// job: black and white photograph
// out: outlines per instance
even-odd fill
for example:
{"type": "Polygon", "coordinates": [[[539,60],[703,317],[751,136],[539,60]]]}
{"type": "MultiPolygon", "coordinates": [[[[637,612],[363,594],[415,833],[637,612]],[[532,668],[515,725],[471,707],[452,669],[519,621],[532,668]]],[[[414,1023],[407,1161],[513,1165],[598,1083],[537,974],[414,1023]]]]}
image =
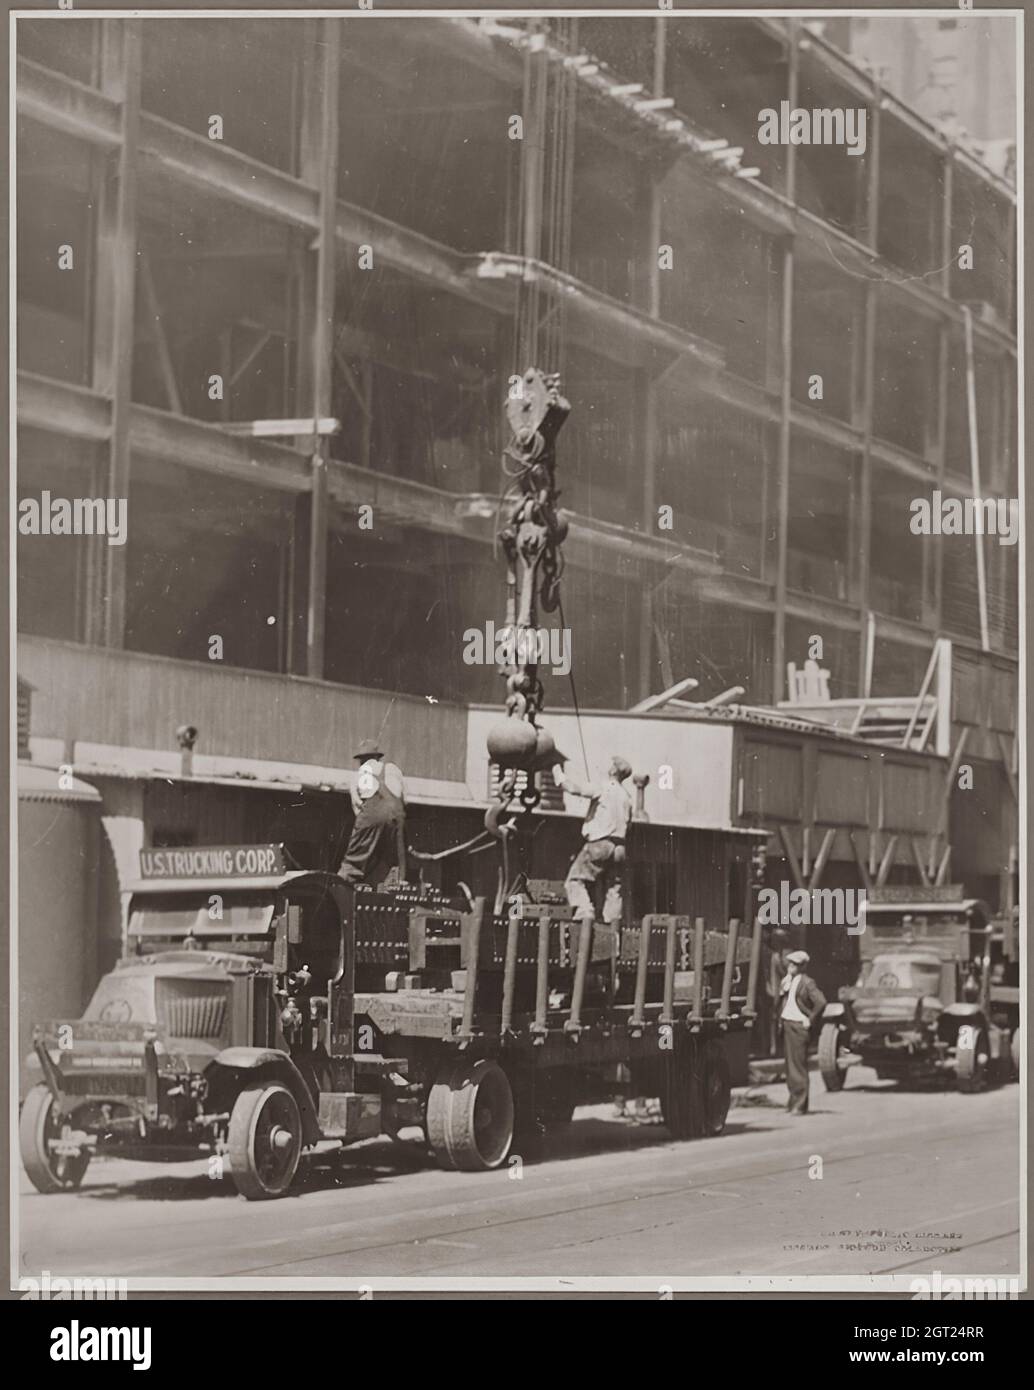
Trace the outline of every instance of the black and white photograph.
{"type": "MultiPolygon", "coordinates": [[[[1023,478],[1023,10],[985,6],[704,9],[673,3],[399,9],[375,0],[331,8],[95,9],[60,0],[10,16],[11,1291],[25,1300],[489,1294],[1013,1301],[1026,1293],[1026,823],[1023,478]]],[[[88,1303],[53,1333],[52,1361],[151,1360],[150,1341],[108,1346],[88,1303]]],[[[974,1339],[864,1351],[854,1359],[982,1360],[974,1339]]]]}

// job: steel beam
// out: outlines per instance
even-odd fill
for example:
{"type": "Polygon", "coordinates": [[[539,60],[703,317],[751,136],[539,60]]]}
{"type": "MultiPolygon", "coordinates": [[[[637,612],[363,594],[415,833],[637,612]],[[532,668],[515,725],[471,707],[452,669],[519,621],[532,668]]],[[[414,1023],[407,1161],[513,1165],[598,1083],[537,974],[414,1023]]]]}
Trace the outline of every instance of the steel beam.
{"type": "Polygon", "coordinates": [[[56,131],[102,148],[116,149],[121,141],[121,123],[118,103],[103,92],[65,76],[20,56],[17,60],[17,104],[18,114],[56,131]]]}
{"type": "Polygon", "coordinates": [[[306,493],[311,486],[306,456],[268,441],[234,436],[214,425],[135,404],[129,413],[133,453],[230,478],[254,486],[295,493],[306,493]]]}
{"type": "MultiPolygon", "coordinates": [[[[318,226],[318,190],[276,169],[145,113],[140,120],[141,152],[146,162],[171,176],[292,225],[318,226]]],[[[771,234],[795,232],[817,249],[833,248],[841,262],[868,251],[868,270],[917,306],[961,321],[961,309],[947,297],[913,279],[907,279],[849,236],[802,209],[792,207],[783,196],[737,179],[710,176],[705,168],[699,174],[749,212],[766,220],[771,234]]],[[[119,117],[117,104],[90,88],[23,58],[18,58],[17,97],[19,113],[84,140],[111,145],[118,143],[119,117]]],[[[975,326],[981,338],[1015,354],[1015,338],[1001,329],[981,324],[975,326]]],[[[1012,200],[1013,191],[956,149],[955,158],[1012,200]]],[[[407,241],[411,235],[433,248],[436,244],[415,234],[405,234],[407,255],[417,249],[407,241]]],[[[372,216],[352,207],[345,216],[366,220],[372,216]]],[[[386,219],[373,218],[383,233],[395,226],[386,219]]],[[[453,32],[463,32],[462,23],[457,22],[453,32]]],[[[339,235],[352,235],[339,224],[339,235]]]]}
{"type": "Polygon", "coordinates": [[[777,548],[773,642],[772,702],[777,703],[783,698],[785,674],[788,544],[791,441],[792,329],[794,270],[794,253],[792,241],[788,239],[783,250],[782,269],[781,354],[782,378],[781,401],[781,416],[779,424],[778,467],[776,494],[776,518],[777,548]]]}
{"type": "MultiPolygon", "coordinates": [[[[923,458],[881,439],[871,438],[869,442],[869,451],[872,459],[892,469],[902,476],[911,478],[920,483],[931,483],[935,479],[936,466],[923,458]]],[[[967,495],[968,484],[962,490],[967,495]]]]}
{"type": "Polygon", "coordinates": [[[25,371],[18,370],[16,386],[16,405],[18,425],[85,440],[108,441],[111,435],[111,414],[110,401],[91,389],[25,371]]]}
{"type": "MultiPolygon", "coordinates": [[[[276,490],[305,495],[311,486],[310,464],[304,453],[267,440],[234,435],[214,424],[136,404],[130,409],[130,439],[134,454],[276,490]]],[[[703,552],[686,553],[662,538],[573,514],[567,546],[570,564],[588,566],[599,547],[664,572],[677,590],[682,584],[717,601],[771,613],[775,610],[772,586],[722,573],[717,563],[703,552]]],[[[471,500],[419,483],[332,459],[329,466],[328,489],[332,502],[347,509],[368,502],[393,522],[491,544],[494,498],[480,497],[476,517],[469,507],[459,511],[457,503],[471,500]]],[[[20,370],[16,381],[18,425],[78,438],[104,441],[110,439],[111,402],[87,389],[20,370]]],[[[825,601],[788,596],[786,615],[821,621],[846,632],[862,627],[857,609],[825,601]]],[[[928,649],[930,633],[924,625],[880,617],[880,631],[891,640],[928,649]]],[[[956,648],[977,653],[980,645],[955,637],[956,648]]]]}
{"type": "Polygon", "coordinates": [[[856,552],[857,599],[861,632],[858,660],[858,694],[867,694],[863,687],[866,656],[866,616],[870,609],[871,547],[872,525],[873,420],[877,309],[877,286],[869,281],[865,293],[864,330],[862,361],[862,417],[863,441],[858,482],[857,526],[859,531],[856,552]]]}
{"type": "MultiPolygon", "coordinates": [[[[140,21],[120,20],[101,26],[101,88],[106,98],[119,104],[119,141],[107,154],[97,210],[93,319],[92,388],[111,399],[110,431],[104,495],[127,500],[130,490],[129,414],[131,402],[137,248],[137,195],[141,65],[140,21]]],[[[88,642],[100,639],[108,647],[121,647],[124,642],[127,552],[125,546],[107,546],[103,552],[101,592],[89,595],[85,631],[88,642]]]]}
{"type": "Polygon", "coordinates": [[[666,19],[661,15],[656,15],[654,23],[653,59],[653,72],[652,93],[655,98],[663,98],[665,94],[667,33],[666,19]]]}
{"type": "Polygon", "coordinates": [[[871,115],[870,156],[866,197],[867,203],[868,243],[878,255],[879,226],[881,118],[882,112],[880,98],[882,92],[878,79],[874,81],[874,97],[871,115]]]}
{"type": "MultiPolygon", "coordinates": [[[[942,290],[935,289],[921,280],[905,276],[902,271],[866,245],[806,209],[796,207],[794,216],[797,239],[801,249],[814,258],[821,256],[822,263],[837,270],[878,281],[885,292],[897,296],[911,311],[922,314],[932,320],[946,319],[961,324],[963,320],[962,308],[942,290]]],[[[996,326],[980,321],[975,327],[983,344],[994,351],[1016,354],[1016,340],[1011,334],[996,326]]]]}
{"type": "MultiPolygon", "coordinates": [[[[657,514],[656,487],[658,464],[658,384],[646,372],[637,375],[637,396],[639,405],[642,471],[642,526],[645,536],[656,535],[657,514]]],[[[662,210],[658,174],[648,165],[643,174],[649,213],[645,251],[648,276],[646,291],[646,310],[652,319],[660,319],[662,306],[658,247],[662,240],[662,210]]],[[[640,600],[638,692],[640,700],[647,699],[653,687],[653,587],[644,575],[640,589],[640,600]]],[[[655,50],[654,93],[659,97],[663,93],[665,28],[662,18],[655,21],[655,50]]]]}
{"type": "MultiPolygon", "coordinates": [[[[937,387],[936,444],[936,485],[943,495],[946,478],[949,398],[950,328],[947,324],[941,324],[938,335],[937,387]]],[[[943,630],[944,548],[942,537],[930,537],[927,544],[932,550],[932,603],[934,632],[939,636],[943,630]]]]}
{"type": "MultiPolygon", "coordinates": [[[[319,193],[315,186],[148,113],[141,114],[139,138],[143,172],[157,170],[170,178],[292,226],[319,229],[319,193]]],[[[373,244],[382,262],[499,313],[512,312],[509,289],[481,280],[468,257],[367,210],[338,201],[335,234],[348,245],[373,244]]],[[[626,365],[647,365],[650,352],[698,352],[702,340],[673,326],[659,324],[586,285],[548,280],[545,285],[554,293],[569,295],[568,323],[571,339],[626,365]]],[[[50,126],[100,144],[118,143],[119,107],[102,94],[19,58],[17,90],[18,112],[50,126]]],[[[794,231],[802,244],[832,252],[850,268],[851,259],[921,310],[962,322],[961,307],[915,280],[906,280],[864,246],[803,209],[787,208],[771,231],[794,231]]],[[[999,329],[976,322],[974,332],[995,350],[1016,353],[1015,338],[999,329]]],[[[747,188],[743,180],[721,178],[715,184],[740,199],[761,197],[762,189],[747,188]]],[[[786,199],[765,189],[767,200],[781,206],[786,199]]]]}
{"type": "MultiPolygon", "coordinates": [[[[704,381],[703,388],[709,397],[726,403],[748,415],[771,424],[779,424],[782,415],[781,395],[725,370],[716,374],[712,381],[704,381]]],[[[862,428],[824,414],[801,402],[791,402],[790,419],[793,430],[836,448],[851,452],[859,452],[863,446],[865,435],[862,428]]],[[[885,440],[872,439],[871,448],[874,458],[899,473],[921,482],[931,481],[935,471],[930,462],[921,456],[885,440]]],[[[969,484],[960,480],[964,493],[969,484]]]]}
{"type": "MultiPolygon", "coordinates": [[[[802,49],[800,25],[797,19],[791,17],[787,22],[787,97],[791,111],[797,106],[800,82],[800,57],[802,49]]],[[[796,178],[797,146],[791,143],[786,148],[785,183],[785,196],[788,203],[792,206],[796,204],[796,178]]]]}
{"type": "MultiPolygon", "coordinates": [[[[333,348],[337,240],[336,233],[338,159],[338,104],[339,94],[340,24],[331,19],[323,19],[316,34],[316,56],[313,65],[313,97],[319,108],[313,109],[303,131],[302,174],[306,182],[316,181],[319,192],[319,220],[312,304],[311,341],[312,416],[315,421],[332,413],[333,348]]],[[[329,444],[325,437],[314,435],[312,442],[312,477],[310,511],[306,624],[306,675],[316,679],[323,679],[325,651],[326,577],[328,523],[328,480],[329,444]]]]}
{"type": "MultiPolygon", "coordinates": [[[[968,305],[965,310],[965,335],[964,339],[966,370],[967,416],[971,483],[973,496],[978,499],[981,495],[981,484],[977,414],[975,359],[972,328],[972,315],[968,305]]],[[[985,552],[981,528],[975,528],[974,538],[976,562],[978,605],[982,648],[985,652],[990,651],[990,645],[985,552]]]]}
{"type": "MultiPolygon", "coordinates": [[[[217,425],[137,404],[130,410],[130,437],[134,453],[259,486],[303,495],[311,489],[311,470],[305,452],[266,440],[234,434],[217,425]]],[[[328,497],[342,508],[368,503],[397,523],[491,543],[494,498],[483,497],[475,517],[469,508],[458,510],[457,503],[471,500],[418,482],[368,470],[346,462],[331,459],[328,469],[328,497]]],[[[18,425],[79,438],[106,441],[111,437],[111,401],[88,389],[21,371],[17,380],[18,425]]],[[[676,579],[683,573],[688,584],[720,573],[717,563],[703,552],[685,552],[670,542],[619,526],[571,514],[568,554],[571,563],[589,565],[592,551],[601,546],[630,559],[655,564],[676,579]]]]}
{"type": "Polygon", "coordinates": [[[141,118],[139,135],[140,151],[145,171],[151,173],[156,171],[182,184],[286,224],[317,229],[319,224],[319,197],[316,189],[271,166],[247,156],[220,142],[214,142],[146,112],[141,118]]]}
{"type": "Polygon", "coordinates": [[[847,422],[823,414],[812,407],[799,402],[790,402],[790,420],[794,429],[839,449],[850,451],[858,449],[862,441],[862,432],[847,422]]]}
{"type": "MultiPolygon", "coordinates": [[[[791,437],[792,419],[792,364],[794,271],[795,239],[791,236],[784,239],[782,250],[782,300],[780,322],[780,367],[781,371],[776,502],[776,548],[775,605],[773,630],[772,702],[777,703],[783,698],[786,656],[786,618],[791,437]]],[[[787,94],[791,109],[796,106],[799,86],[800,43],[799,24],[792,18],[788,23],[787,94]]],[[[796,146],[789,145],[786,152],[786,175],[785,194],[789,204],[795,201],[796,161],[796,146]]]]}

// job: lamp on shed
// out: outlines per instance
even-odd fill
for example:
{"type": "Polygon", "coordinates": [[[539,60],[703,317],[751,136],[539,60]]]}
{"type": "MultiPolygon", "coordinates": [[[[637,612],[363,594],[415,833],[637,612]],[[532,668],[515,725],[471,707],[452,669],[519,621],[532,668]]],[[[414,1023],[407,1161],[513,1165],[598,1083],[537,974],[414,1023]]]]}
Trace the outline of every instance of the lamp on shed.
{"type": "Polygon", "coordinates": [[[193,765],[193,752],[198,736],[198,730],[194,725],[185,724],[178,727],[176,731],[177,740],[181,753],[181,777],[186,778],[192,777],[193,765]]]}

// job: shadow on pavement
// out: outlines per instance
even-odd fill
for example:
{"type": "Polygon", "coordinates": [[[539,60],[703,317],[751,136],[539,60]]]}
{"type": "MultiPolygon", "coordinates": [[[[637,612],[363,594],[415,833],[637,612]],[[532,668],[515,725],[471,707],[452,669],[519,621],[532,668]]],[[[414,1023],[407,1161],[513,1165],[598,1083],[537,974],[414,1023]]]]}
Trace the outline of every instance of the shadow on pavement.
{"type": "MultiPolygon", "coordinates": [[[[418,1141],[394,1142],[384,1138],[345,1148],[324,1148],[304,1157],[291,1191],[271,1206],[315,1192],[362,1187],[436,1167],[428,1149],[418,1141]]],[[[656,1115],[636,1120],[588,1115],[538,1135],[520,1136],[514,1143],[511,1155],[530,1165],[557,1164],[597,1155],[620,1154],[677,1144],[656,1115]]],[[[126,1200],[172,1202],[232,1200],[237,1194],[230,1174],[215,1179],[203,1172],[179,1173],[167,1166],[160,1173],[120,1178],[117,1171],[121,1161],[113,1159],[103,1164],[108,1173],[92,1168],[81,1191],[67,1195],[90,1201],[126,1200]]],[[[753,1117],[740,1119],[734,1106],[722,1135],[690,1141],[694,1149],[746,1131],[760,1132],[770,1128],[753,1117]]]]}

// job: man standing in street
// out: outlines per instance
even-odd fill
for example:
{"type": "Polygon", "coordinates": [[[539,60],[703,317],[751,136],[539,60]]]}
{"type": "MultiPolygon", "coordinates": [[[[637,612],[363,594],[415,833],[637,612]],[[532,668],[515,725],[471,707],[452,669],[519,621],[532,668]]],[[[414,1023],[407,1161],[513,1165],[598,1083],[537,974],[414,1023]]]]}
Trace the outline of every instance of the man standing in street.
{"type": "Polygon", "coordinates": [[[377,887],[383,883],[392,867],[398,866],[400,877],[405,878],[404,828],[405,824],[405,788],[401,771],[394,763],[388,762],[375,740],[367,739],[361,742],[354,755],[360,764],[351,796],[355,822],[339,873],[347,882],[368,884],[377,887]]]}
{"type": "Polygon", "coordinates": [[[554,781],[559,788],[571,795],[588,798],[590,803],[582,827],[583,844],[572,864],[565,881],[565,893],[578,921],[596,921],[599,895],[603,897],[602,922],[615,928],[620,925],[623,911],[623,870],[627,829],[632,813],[632,801],[625,785],[633,770],[625,759],[615,755],[611,760],[607,781],[602,787],[578,782],[566,775],[559,764],[554,767],[554,781]]]}
{"type": "Polygon", "coordinates": [[[788,1092],[787,1112],[793,1115],[805,1115],[808,1111],[809,1097],[808,1046],[811,1025],[825,1007],[826,1001],[813,979],[803,972],[810,959],[805,951],[793,950],[786,957],[787,972],[782,982],[780,996],[782,1003],[780,1014],[783,1032],[788,1092]]]}

